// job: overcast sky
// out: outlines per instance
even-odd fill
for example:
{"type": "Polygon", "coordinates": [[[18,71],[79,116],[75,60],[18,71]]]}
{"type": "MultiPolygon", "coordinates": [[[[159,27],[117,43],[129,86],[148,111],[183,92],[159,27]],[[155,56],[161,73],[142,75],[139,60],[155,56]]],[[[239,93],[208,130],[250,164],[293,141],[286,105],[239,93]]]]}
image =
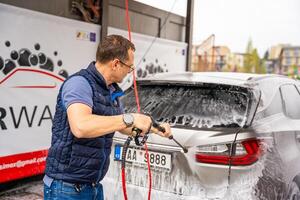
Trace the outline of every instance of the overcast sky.
{"type": "MultiPolygon", "coordinates": [[[[193,44],[199,44],[212,34],[215,34],[216,45],[226,45],[234,52],[244,52],[249,39],[252,38],[253,44],[258,50],[261,56],[271,46],[280,43],[291,43],[289,44],[300,46],[300,0],[195,0],[194,14],[194,19],[193,44]]],[[[169,11],[175,1],[173,12],[183,16],[186,16],[186,4],[187,0],[136,0],[158,8],[169,11]]]]}

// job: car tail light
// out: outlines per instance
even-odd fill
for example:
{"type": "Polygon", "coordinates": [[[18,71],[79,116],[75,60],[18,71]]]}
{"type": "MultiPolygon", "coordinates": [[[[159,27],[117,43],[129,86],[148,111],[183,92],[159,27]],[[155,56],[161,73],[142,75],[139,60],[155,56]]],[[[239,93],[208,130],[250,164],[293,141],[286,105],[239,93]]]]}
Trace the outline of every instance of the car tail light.
{"type": "MultiPolygon", "coordinates": [[[[231,158],[231,164],[235,166],[241,166],[250,165],[257,161],[261,154],[261,149],[259,145],[259,140],[255,139],[250,139],[252,140],[241,141],[237,141],[234,146],[231,158]]],[[[229,165],[230,159],[230,155],[231,143],[228,143],[224,144],[218,144],[202,146],[198,146],[197,149],[196,156],[196,160],[197,162],[214,164],[218,164],[229,165]]]]}

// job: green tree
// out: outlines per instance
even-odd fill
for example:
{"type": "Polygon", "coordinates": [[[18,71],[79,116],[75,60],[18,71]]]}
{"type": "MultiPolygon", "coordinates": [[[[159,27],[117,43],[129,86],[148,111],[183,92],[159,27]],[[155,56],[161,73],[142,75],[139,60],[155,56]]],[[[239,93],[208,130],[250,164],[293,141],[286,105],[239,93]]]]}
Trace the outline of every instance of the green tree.
{"type": "Polygon", "coordinates": [[[297,65],[293,64],[295,65],[292,65],[291,67],[293,70],[293,75],[298,75],[298,69],[297,65]]]}
{"type": "Polygon", "coordinates": [[[252,41],[253,40],[249,39],[246,49],[244,60],[244,69],[243,71],[247,73],[249,73],[253,72],[252,66],[253,68],[252,59],[252,55],[251,55],[253,50],[253,46],[252,41]]]}
{"type": "Polygon", "coordinates": [[[261,59],[260,58],[258,54],[257,49],[254,49],[252,52],[252,54],[253,66],[255,70],[253,71],[256,73],[263,74],[261,73],[266,73],[266,71],[263,60],[261,59]]]}
{"type": "Polygon", "coordinates": [[[267,71],[265,59],[261,59],[260,64],[260,72],[259,73],[263,74],[267,73],[267,71]]]}
{"type": "Polygon", "coordinates": [[[247,73],[266,73],[266,70],[264,62],[260,58],[256,48],[253,47],[252,41],[253,40],[249,39],[246,50],[246,53],[244,59],[244,69],[243,71],[247,73]]]}

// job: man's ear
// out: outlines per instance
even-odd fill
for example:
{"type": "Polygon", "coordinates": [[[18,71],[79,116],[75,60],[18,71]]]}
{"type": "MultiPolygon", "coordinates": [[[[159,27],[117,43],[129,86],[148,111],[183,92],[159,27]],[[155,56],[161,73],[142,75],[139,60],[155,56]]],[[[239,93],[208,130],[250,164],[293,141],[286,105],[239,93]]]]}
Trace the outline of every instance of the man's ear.
{"type": "Polygon", "coordinates": [[[118,61],[119,63],[118,59],[115,59],[111,61],[111,66],[113,70],[116,70],[118,66],[118,61]]]}

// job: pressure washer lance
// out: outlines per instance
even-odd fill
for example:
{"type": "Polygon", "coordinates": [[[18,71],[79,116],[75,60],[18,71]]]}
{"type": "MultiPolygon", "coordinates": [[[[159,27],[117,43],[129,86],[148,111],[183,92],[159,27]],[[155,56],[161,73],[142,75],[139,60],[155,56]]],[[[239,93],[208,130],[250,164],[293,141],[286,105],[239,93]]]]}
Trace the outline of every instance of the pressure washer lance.
{"type": "MultiPolygon", "coordinates": [[[[187,153],[188,151],[188,149],[179,143],[173,136],[174,135],[170,135],[168,138],[174,141],[177,145],[181,147],[184,153],[187,153]]],[[[156,124],[155,120],[152,126],[162,132],[165,132],[165,128],[161,126],[157,123],[156,124]]]]}

